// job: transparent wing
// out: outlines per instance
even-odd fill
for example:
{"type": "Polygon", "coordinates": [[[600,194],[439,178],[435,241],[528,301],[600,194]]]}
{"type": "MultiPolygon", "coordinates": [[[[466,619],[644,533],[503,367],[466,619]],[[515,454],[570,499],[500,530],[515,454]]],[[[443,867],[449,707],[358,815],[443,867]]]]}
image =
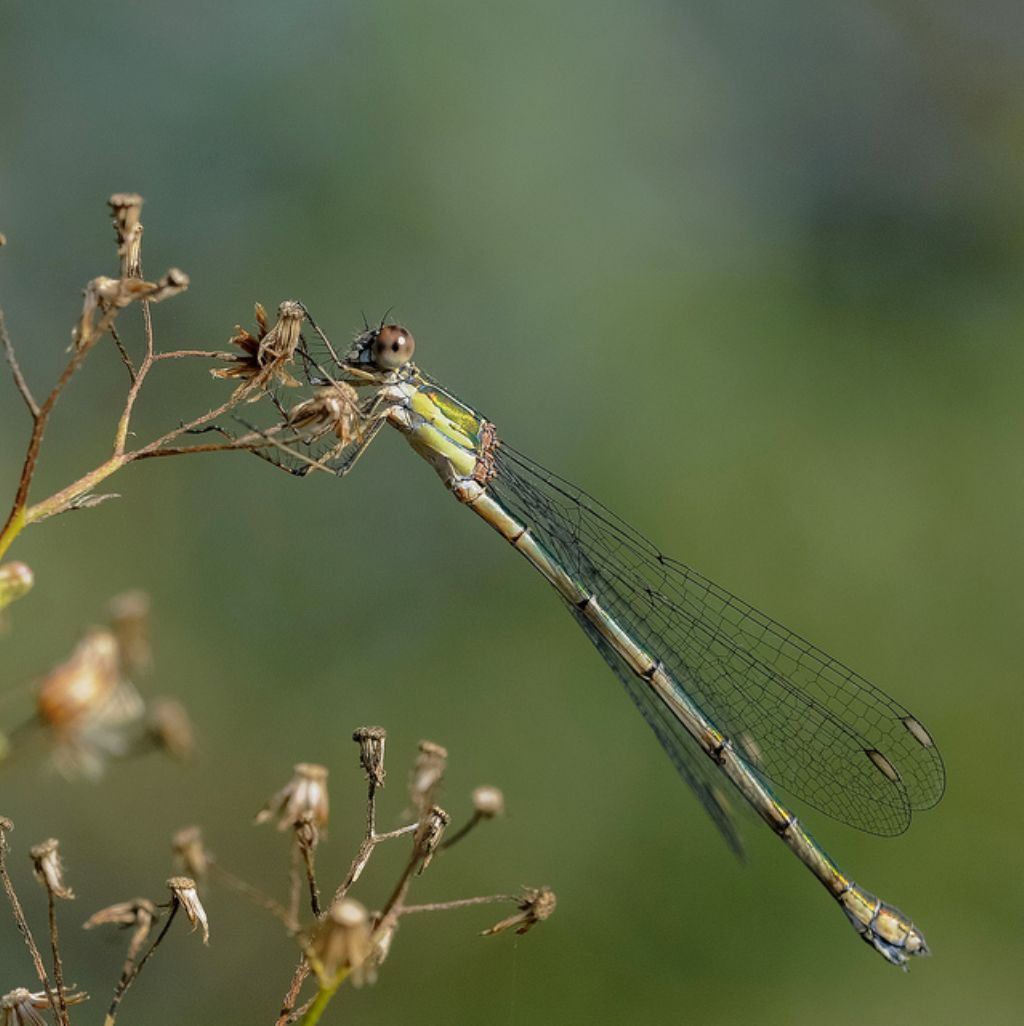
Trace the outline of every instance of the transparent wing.
{"type": "MultiPolygon", "coordinates": [[[[588,594],[592,594],[653,658],[660,660],[687,694],[762,776],[824,813],[867,832],[894,836],[907,828],[913,810],[930,808],[941,798],[946,781],[942,758],[923,725],[891,697],[805,640],[688,567],[663,555],[631,527],[582,491],[501,442],[496,451],[496,476],[486,484],[490,492],[517,517],[588,594]]],[[[704,753],[620,663],[591,630],[586,631],[622,679],[676,765],[718,824],[707,774],[692,772],[704,753]]]]}

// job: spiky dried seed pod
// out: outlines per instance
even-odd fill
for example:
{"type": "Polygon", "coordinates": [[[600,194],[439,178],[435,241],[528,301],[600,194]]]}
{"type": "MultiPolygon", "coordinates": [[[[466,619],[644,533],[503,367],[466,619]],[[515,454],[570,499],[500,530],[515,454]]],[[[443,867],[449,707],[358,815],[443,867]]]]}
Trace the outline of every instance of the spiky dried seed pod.
{"type": "Polygon", "coordinates": [[[427,740],[422,740],[419,745],[419,750],[410,779],[410,796],[416,809],[420,812],[430,808],[440,786],[446,767],[448,755],[447,749],[437,743],[427,740]]]}
{"type": "Polygon", "coordinates": [[[437,849],[445,829],[450,821],[450,816],[446,811],[437,806],[433,806],[422,818],[414,835],[414,856],[421,861],[416,873],[420,874],[429,866],[434,853],[437,849]]]}

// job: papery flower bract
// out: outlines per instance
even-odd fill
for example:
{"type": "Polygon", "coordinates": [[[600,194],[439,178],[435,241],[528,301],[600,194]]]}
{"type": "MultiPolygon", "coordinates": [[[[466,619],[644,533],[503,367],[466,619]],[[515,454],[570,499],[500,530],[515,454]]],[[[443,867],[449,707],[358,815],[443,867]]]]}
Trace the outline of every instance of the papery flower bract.
{"type": "MultiPolygon", "coordinates": [[[[50,1008],[50,1001],[45,991],[31,992],[25,988],[16,988],[0,997],[0,1026],[48,1026],[47,1021],[37,1010],[50,1008]]],[[[75,1005],[88,1000],[88,994],[81,992],[64,992],[65,1005],[75,1005]]]]}
{"type": "Polygon", "coordinates": [[[173,903],[184,910],[192,926],[193,932],[201,926],[203,937],[203,944],[209,944],[209,926],[207,914],[199,898],[195,881],[190,877],[178,876],[167,879],[167,886],[171,890],[173,903]]]}
{"type": "Polygon", "coordinates": [[[356,988],[371,979],[363,970],[372,950],[369,916],[364,906],[354,900],[346,898],[332,906],[324,920],[317,925],[310,944],[311,963],[326,983],[334,983],[342,973],[346,973],[356,988]]]}
{"type": "Polygon", "coordinates": [[[304,763],[294,765],[294,775],[287,785],[275,793],[255,818],[255,823],[260,824],[276,817],[278,821],[278,829],[283,831],[293,828],[307,817],[318,828],[326,834],[329,810],[327,783],[328,770],[323,765],[304,763]]]}
{"type": "Polygon", "coordinates": [[[59,852],[59,843],[57,839],[52,838],[30,848],[29,855],[32,861],[34,873],[38,881],[55,896],[65,899],[74,899],[74,894],[64,880],[62,861],[59,852]]]}

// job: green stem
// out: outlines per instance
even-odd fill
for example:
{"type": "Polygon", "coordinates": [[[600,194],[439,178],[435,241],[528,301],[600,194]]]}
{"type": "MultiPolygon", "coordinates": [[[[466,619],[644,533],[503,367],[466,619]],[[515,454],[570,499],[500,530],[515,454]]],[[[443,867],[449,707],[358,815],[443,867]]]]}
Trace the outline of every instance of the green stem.
{"type": "Polygon", "coordinates": [[[322,985],[313,1002],[301,1020],[300,1026],[316,1026],[328,1004],[348,974],[348,970],[343,970],[336,979],[329,985],[322,985]]]}

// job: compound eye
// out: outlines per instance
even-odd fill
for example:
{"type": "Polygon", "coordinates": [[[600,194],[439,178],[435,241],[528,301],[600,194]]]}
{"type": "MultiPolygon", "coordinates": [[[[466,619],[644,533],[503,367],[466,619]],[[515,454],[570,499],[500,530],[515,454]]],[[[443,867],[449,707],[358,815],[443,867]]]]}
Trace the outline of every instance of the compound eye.
{"type": "Polygon", "coordinates": [[[373,343],[372,350],[373,359],[376,366],[384,370],[394,370],[406,364],[412,357],[415,347],[414,337],[401,325],[389,324],[380,328],[373,343]]]}

